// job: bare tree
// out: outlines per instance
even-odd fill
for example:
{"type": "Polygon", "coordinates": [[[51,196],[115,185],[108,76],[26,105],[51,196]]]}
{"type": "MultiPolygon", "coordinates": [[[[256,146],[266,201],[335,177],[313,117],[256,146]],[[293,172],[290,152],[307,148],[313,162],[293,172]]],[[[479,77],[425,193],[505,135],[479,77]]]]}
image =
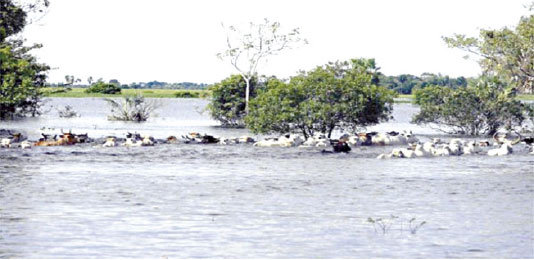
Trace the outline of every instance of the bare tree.
{"type": "Polygon", "coordinates": [[[69,86],[74,86],[75,83],[81,82],[81,79],[77,78],[74,77],[76,76],[70,75],[65,75],[66,84],[64,85],[69,86]]]}
{"type": "Polygon", "coordinates": [[[27,15],[26,23],[28,24],[32,24],[37,22],[43,18],[47,13],[48,12],[48,8],[50,5],[50,1],[48,0],[13,0],[13,2],[22,8],[27,15]]]}
{"type": "Polygon", "coordinates": [[[223,23],[223,28],[227,29],[227,49],[223,52],[216,54],[221,59],[227,59],[243,78],[246,82],[246,87],[245,98],[246,104],[245,109],[248,114],[250,90],[250,82],[252,77],[256,75],[258,66],[260,62],[269,56],[276,55],[286,49],[290,49],[301,43],[307,44],[306,39],[301,38],[299,28],[296,28],[286,33],[280,31],[280,22],[270,22],[266,17],[263,23],[256,24],[250,21],[248,31],[242,31],[234,26],[230,26],[226,28],[223,23]]]}

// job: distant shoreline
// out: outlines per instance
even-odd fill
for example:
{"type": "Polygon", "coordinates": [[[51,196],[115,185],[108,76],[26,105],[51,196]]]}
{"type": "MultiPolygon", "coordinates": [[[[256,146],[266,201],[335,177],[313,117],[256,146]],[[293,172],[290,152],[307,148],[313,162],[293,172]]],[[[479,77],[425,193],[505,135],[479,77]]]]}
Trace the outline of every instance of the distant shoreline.
{"type": "Polygon", "coordinates": [[[210,93],[208,90],[199,90],[177,89],[122,89],[121,94],[110,94],[90,93],[86,93],[85,90],[87,88],[73,88],[69,90],[62,88],[44,88],[43,93],[45,97],[52,97],[79,98],[102,97],[102,98],[109,97],[107,98],[126,96],[136,95],[140,94],[147,98],[199,98],[208,97],[210,93]]]}
{"type": "MultiPolygon", "coordinates": [[[[107,97],[119,97],[140,94],[147,98],[206,98],[210,96],[209,90],[199,90],[177,89],[123,89],[120,94],[110,94],[88,93],[84,92],[85,88],[75,88],[62,92],[55,92],[53,91],[59,88],[44,88],[44,97],[74,98],[107,97]]],[[[400,94],[395,100],[396,103],[410,103],[413,99],[415,95],[400,94]]],[[[519,100],[526,101],[534,101],[534,94],[520,94],[518,96],[519,100]]]]}

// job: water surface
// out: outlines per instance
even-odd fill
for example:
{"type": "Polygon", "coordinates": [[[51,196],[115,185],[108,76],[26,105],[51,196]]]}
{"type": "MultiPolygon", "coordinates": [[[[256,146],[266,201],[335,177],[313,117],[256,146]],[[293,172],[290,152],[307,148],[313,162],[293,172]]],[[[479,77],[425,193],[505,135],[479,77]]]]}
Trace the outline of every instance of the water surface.
{"type": "MultiPolygon", "coordinates": [[[[226,258],[461,258],[534,258],[534,157],[519,149],[511,156],[489,157],[482,155],[454,157],[377,160],[375,156],[392,148],[388,147],[355,148],[350,154],[321,154],[317,149],[282,148],[260,148],[249,145],[161,145],[152,147],[108,148],[81,145],[69,147],[35,147],[30,150],[0,149],[0,258],[115,258],[119,257],[226,258]],[[368,222],[368,217],[390,219],[391,215],[398,216],[385,234],[368,222]],[[411,217],[427,223],[412,235],[407,225],[411,217]]],[[[49,104],[59,106],[69,104],[82,114],[81,118],[62,120],[52,111],[41,118],[2,122],[2,127],[21,129],[36,137],[41,126],[89,131],[90,136],[121,135],[129,129],[151,134],[159,138],[195,131],[210,133],[225,137],[247,134],[245,129],[229,130],[220,128],[207,116],[195,112],[204,108],[206,102],[202,100],[162,100],[167,109],[160,109],[159,115],[142,124],[110,122],[105,119],[108,107],[99,99],[52,99],[49,104]]],[[[412,125],[408,121],[417,108],[409,104],[395,104],[395,121],[370,128],[381,131],[411,129],[423,139],[438,135],[434,130],[412,125]]]]}

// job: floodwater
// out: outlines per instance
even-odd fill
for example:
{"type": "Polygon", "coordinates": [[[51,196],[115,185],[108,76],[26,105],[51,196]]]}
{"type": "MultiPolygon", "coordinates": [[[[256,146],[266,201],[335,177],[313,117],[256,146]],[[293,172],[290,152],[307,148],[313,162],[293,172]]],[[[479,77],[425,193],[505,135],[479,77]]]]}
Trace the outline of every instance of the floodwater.
{"type": "MultiPolygon", "coordinates": [[[[243,144],[227,146],[213,145],[162,144],[151,147],[123,147],[107,148],[82,145],[67,147],[35,147],[30,150],[0,149],[0,258],[167,258],[492,258],[534,258],[534,157],[518,146],[510,156],[465,155],[448,157],[378,160],[375,156],[393,147],[358,147],[348,154],[321,154],[317,149],[287,148],[261,148],[243,144]],[[390,223],[388,230],[382,231],[380,223],[390,223]],[[368,218],[384,220],[373,225],[368,218]],[[425,221],[417,231],[415,225],[425,221]]],[[[220,129],[209,117],[198,113],[207,101],[195,99],[160,99],[159,115],[142,124],[106,121],[107,105],[99,99],[79,99],[51,99],[48,105],[60,107],[68,104],[81,114],[81,118],[59,119],[54,109],[42,117],[0,123],[0,128],[20,129],[36,140],[39,128],[43,126],[88,133],[92,137],[111,135],[121,136],[129,130],[162,138],[172,134],[177,136],[193,131],[227,137],[248,134],[246,129],[220,129]]],[[[423,140],[438,135],[434,130],[409,124],[410,116],[418,110],[410,104],[395,104],[395,120],[369,129],[381,131],[410,129],[423,140]]]]}

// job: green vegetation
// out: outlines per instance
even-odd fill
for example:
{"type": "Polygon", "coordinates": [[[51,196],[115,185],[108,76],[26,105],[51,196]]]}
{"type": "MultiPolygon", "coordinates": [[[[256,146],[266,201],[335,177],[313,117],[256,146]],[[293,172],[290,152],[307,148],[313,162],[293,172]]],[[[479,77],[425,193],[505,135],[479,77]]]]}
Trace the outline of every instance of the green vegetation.
{"type": "Polygon", "coordinates": [[[512,129],[515,127],[520,127],[524,121],[530,118],[534,115],[533,107],[518,100],[514,99],[514,95],[507,86],[495,77],[489,78],[481,77],[479,81],[468,86],[456,89],[452,89],[440,86],[432,86],[416,91],[415,98],[415,103],[421,106],[421,111],[413,117],[413,122],[420,124],[424,124],[437,125],[442,131],[453,133],[473,135],[485,134],[492,135],[497,132],[500,128],[512,129]],[[440,127],[445,125],[447,128],[440,127]]]}
{"type": "Polygon", "coordinates": [[[209,84],[201,83],[184,82],[176,83],[171,83],[156,81],[151,81],[149,82],[143,82],[135,83],[135,82],[128,85],[121,85],[122,90],[123,89],[127,89],[131,88],[132,89],[171,89],[194,90],[202,90],[207,88],[209,84]]]}
{"type": "Polygon", "coordinates": [[[400,94],[411,94],[415,90],[424,88],[428,86],[444,86],[455,89],[455,88],[467,86],[467,79],[463,77],[453,78],[448,77],[450,76],[442,76],[441,74],[423,73],[420,77],[408,74],[404,74],[396,76],[387,76],[380,73],[379,76],[379,85],[395,91],[400,94]]]}
{"type": "MultiPolygon", "coordinates": [[[[244,118],[246,115],[246,90],[247,83],[243,77],[239,75],[233,75],[210,87],[211,95],[211,101],[208,106],[208,110],[212,118],[219,121],[224,127],[244,127],[244,118]]],[[[254,98],[256,96],[258,81],[256,77],[251,79],[249,85],[250,93],[250,97],[254,98]]]]}
{"type": "Polygon", "coordinates": [[[142,95],[146,98],[175,98],[184,95],[189,95],[193,97],[205,98],[209,96],[209,91],[205,90],[185,90],[163,89],[122,89],[120,94],[86,93],[84,88],[73,88],[71,89],[59,87],[49,87],[41,89],[44,96],[49,97],[69,97],[74,98],[97,97],[114,97],[142,95]],[[180,94],[188,91],[189,94],[180,94]]]}
{"type": "MultiPolygon", "coordinates": [[[[518,100],[525,101],[534,101],[534,94],[518,94],[516,97],[518,100]]],[[[401,94],[396,97],[399,99],[412,99],[412,101],[415,97],[415,95],[413,94],[401,94]]]]}
{"type": "MultiPolygon", "coordinates": [[[[520,91],[533,93],[534,72],[534,15],[521,18],[518,26],[514,29],[505,28],[501,30],[480,30],[480,39],[455,34],[452,38],[444,37],[445,42],[451,47],[456,47],[481,56],[480,64],[483,70],[483,75],[478,80],[470,82],[468,86],[455,89],[434,86],[415,91],[415,103],[421,106],[421,110],[413,119],[414,123],[436,125],[442,130],[455,133],[474,135],[486,134],[491,135],[503,128],[510,131],[522,127],[523,122],[527,120],[534,121],[534,105],[520,102],[516,95],[520,91]],[[449,130],[445,130],[443,126],[447,126],[449,130]]],[[[532,96],[523,96],[523,98],[532,98],[532,96]]]]}
{"type": "Polygon", "coordinates": [[[121,93],[121,89],[118,84],[107,83],[101,82],[103,81],[98,81],[85,90],[86,93],[92,93],[111,94],[116,94],[121,93]]]}
{"type": "Polygon", "coordinates": [[[199,98],[203,92],[198,91],[194,91],[185,90],[181,91],[176,91],[174,95],[178,98],[199,98]]]}
{"type": "Polygon", "coordinates": [[[483,70],[485,75],[497,76],[512,87],[523,93],[534,93],[534,13],[520,18],[517,26],[511,29],[505,28],[498,30],[480,30],[479,38],[465,36],[457,34],[452,37],[444,37],[445,42],[451,47],[462,49],[481,58],[479,62],[483,70]]]}
{"type": "Polygon", "coordinates": [[[40,48],[40,44],[29,47],[23,46],[23,40],[9,40],[9,37],[21,32],[26,24],[27,15],[27,11],[21,7],[17,6],[10,0],[2,0],[0,3],[0,106],[0,119],[5,119],[25,116],[29,115],[34,116],[39,115],[39,111],[41,94],[40,88],[44,86],[46,76],[45,72],[50,68],[43,64],[39,64],[36,60],[30,53],[33,49],[40,48]]]}
{"type": "Polygon", "coordinates": [[[534,94],[519,94],[518,96],[517,94],[517,99],[525,101],[534,101],[534,94]]]}
{"type": "Polygon", "coordinates": [[[350,61],[331,63],[308,72],[303,72],[292,78],[288,84],[278,80],[269,80],[265,89],[259,92],[257,97],[250,102],[250,110],[245,120],[247,125],[254,133],[276,133],[299,132],[306,137],[312,136],[316,133],[325,133],[330,137],[334,129],[355,132],[357,128],[375,124],[390,119],[395,92],[373,84],[376,78],[377,70],[374,59],[354,59],[350,61]]]}

